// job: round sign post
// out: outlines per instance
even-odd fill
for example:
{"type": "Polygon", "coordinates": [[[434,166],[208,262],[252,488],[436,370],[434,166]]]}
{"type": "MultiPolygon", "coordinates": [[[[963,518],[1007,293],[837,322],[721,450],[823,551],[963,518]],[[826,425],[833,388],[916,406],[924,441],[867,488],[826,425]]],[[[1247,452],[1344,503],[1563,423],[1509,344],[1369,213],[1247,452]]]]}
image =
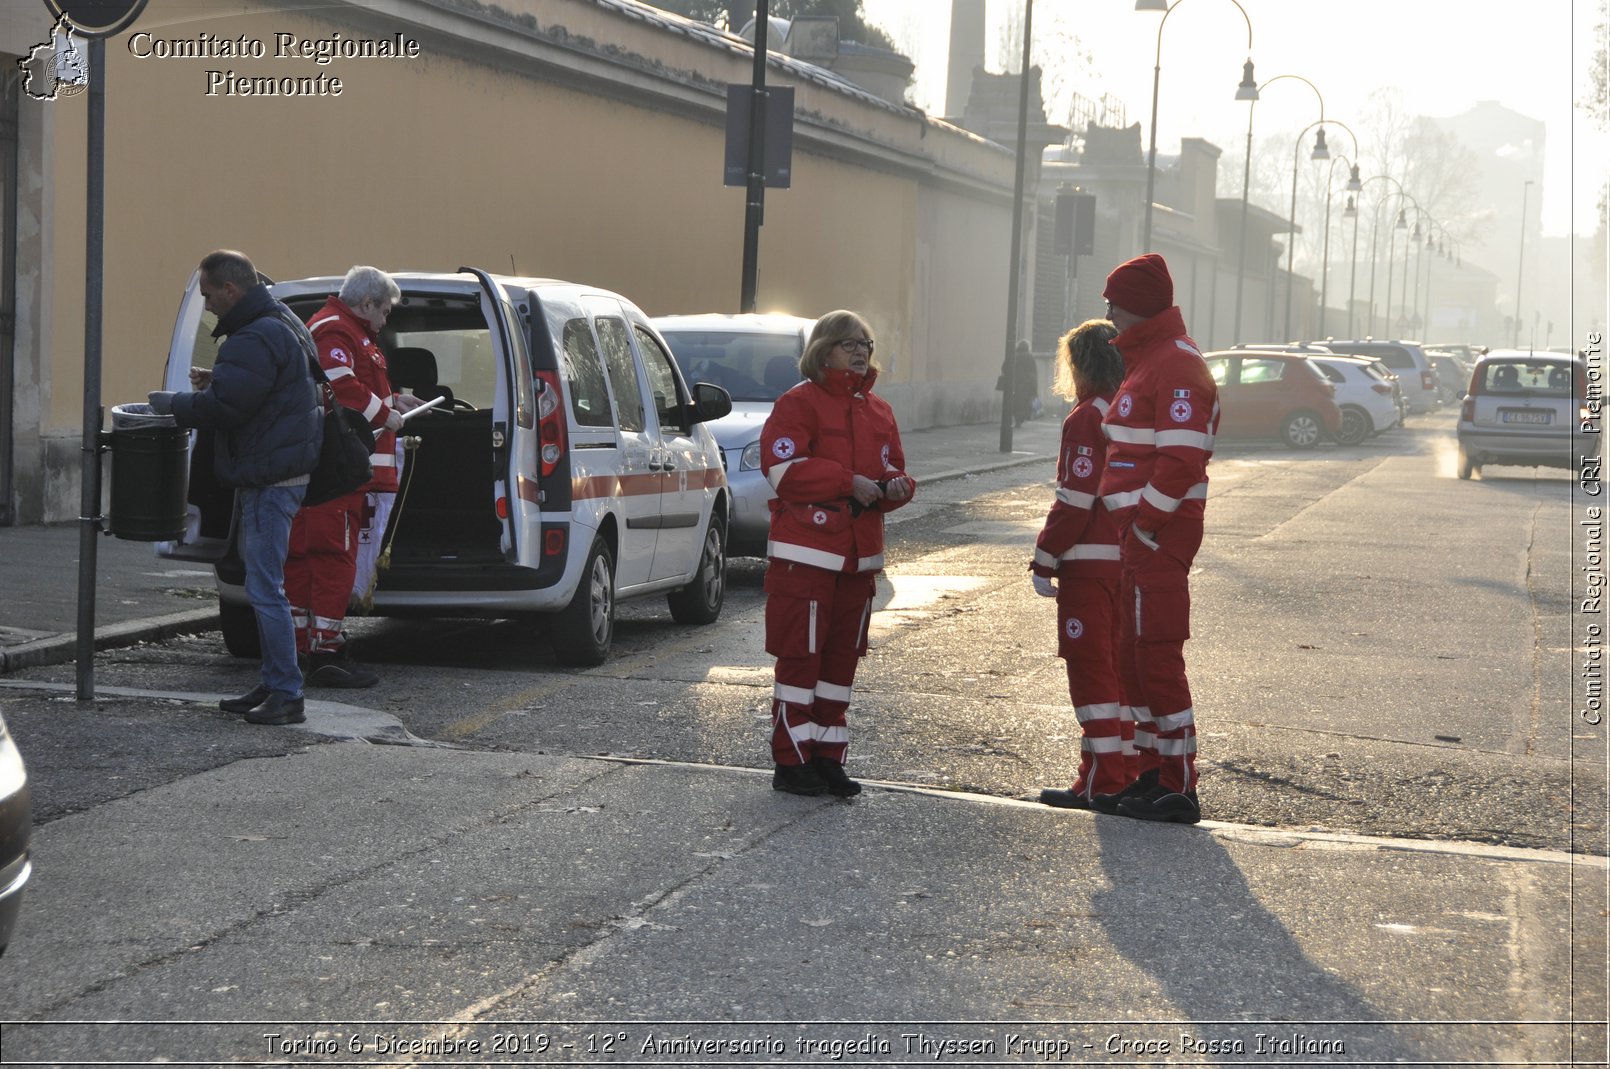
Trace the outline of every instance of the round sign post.
{"type": "Polygon", "coordinates": [[[94,700],[93,665],[97,551],[96,536],[101,532],[100,502],[101,396],[104,229],[105,40],[131,27],[145,6],[147,0],[44,0],[55,24],[66,20],[69,32],[89,39],[86,175],[86,282],[84,312],[85,329],[79,566],[76,647],[76,696],[79,701],[94,700]]]}

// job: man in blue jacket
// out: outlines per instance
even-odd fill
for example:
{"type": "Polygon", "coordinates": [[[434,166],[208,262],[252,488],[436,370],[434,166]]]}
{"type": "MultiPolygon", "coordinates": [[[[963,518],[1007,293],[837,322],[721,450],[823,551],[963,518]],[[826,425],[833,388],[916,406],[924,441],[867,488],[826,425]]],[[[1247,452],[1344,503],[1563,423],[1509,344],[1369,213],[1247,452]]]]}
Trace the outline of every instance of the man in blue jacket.
{"type": "Polygon", "coordinates": [[[295,636],[282,578],[291,527],[318,459],[322,436],[322,414],[308,359],[311,346],[300,320],[268,292],[251,261],[241,252],[221,250],[209,254],[199,265],[200,289],[207,310],[218,316],[214,337],[225,337],[212,370],[192,368],[189,375],[196,392],[152,393],[149,398],[156,412],[171,412],[179,426],[215,430],[214,470],[222,484],[235,487],[240,511],[239,550],[245,569],[245,591],[257,617],[262,657],[260,684],[247,694],[219,703],[223,711],[241,713],[255,724],[287,724],[305,721],[302,681],[296,658],[295,636]]]}

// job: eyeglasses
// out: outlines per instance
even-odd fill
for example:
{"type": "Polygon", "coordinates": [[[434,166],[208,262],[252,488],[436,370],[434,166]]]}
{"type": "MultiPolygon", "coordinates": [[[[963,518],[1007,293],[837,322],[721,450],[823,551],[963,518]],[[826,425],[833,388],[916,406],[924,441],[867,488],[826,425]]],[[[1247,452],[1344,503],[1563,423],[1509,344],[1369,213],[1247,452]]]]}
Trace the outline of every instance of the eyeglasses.
{"type": "Polygon", "coordinates": [[[853,354],[858,350],[864,349],[867,354],[871,355],[874,351],[874,342],[869,340],[851,339],[844,339],[837,343],[840,349],[848,353],[853,354]]]}

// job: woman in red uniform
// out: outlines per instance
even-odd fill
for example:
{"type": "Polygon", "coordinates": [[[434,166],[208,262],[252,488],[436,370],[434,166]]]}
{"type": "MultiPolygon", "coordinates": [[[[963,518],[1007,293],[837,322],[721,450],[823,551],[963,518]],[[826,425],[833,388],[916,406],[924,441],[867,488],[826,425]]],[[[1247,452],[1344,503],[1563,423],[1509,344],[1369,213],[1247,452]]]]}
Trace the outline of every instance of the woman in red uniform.
{"type": "Polygon", "coordinates": [[[1064,421],[1058,463],[1056,497],[1037,541],[1031,568],[1035,592],[1057,599],[1058,653],[1065,661],[1070,697],[1083,734],[1079,766],[1070,788],[1041,790],[1040,801],[1053,807],[1090,809],[1092,794],[1116,794],[1134,779],[1133,723],[1121,704],[1114,649],[1118,621],[1119,549],[1116,527],[1096,493],[1104,471],[1107,443],[1101,424],[1124,373],[1122,358],[1110,342],[1118,330],[1106,320],[1089,320],[1061,338],[1053,390],[1076,405],[1064,421]]]}
{"type": "Polygon", "coordinates": [[[858,659],[865,655],[875,576],[883,566],[883,514],[911,500],[916,484],[905,472],[900,436],[890,406],[870,391],[878,375],[871,329],[858,314],[840,309],[817,321],[799,363],[803,381],[779,397],[761,433],[761,467],[777,496],[771,503],[765,621],[766,650],[776,658],[771,744],[775,765],[773,788],[795,794],[853,796],[862,788],[843,771],[848,739],[846,715],[858,659]]]}

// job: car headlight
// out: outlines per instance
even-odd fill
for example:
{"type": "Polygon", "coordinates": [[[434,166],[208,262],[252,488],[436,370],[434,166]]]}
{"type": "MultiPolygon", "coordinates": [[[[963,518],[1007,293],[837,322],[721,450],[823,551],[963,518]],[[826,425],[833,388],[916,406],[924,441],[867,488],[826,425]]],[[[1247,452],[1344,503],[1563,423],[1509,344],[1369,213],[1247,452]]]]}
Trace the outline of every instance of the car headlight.
{"type": "Polygon", "coordinates": [[[740,470],[758,470],[761,466],[761,441],[756,440],[745,447],[741,455],[740,470]]]}

